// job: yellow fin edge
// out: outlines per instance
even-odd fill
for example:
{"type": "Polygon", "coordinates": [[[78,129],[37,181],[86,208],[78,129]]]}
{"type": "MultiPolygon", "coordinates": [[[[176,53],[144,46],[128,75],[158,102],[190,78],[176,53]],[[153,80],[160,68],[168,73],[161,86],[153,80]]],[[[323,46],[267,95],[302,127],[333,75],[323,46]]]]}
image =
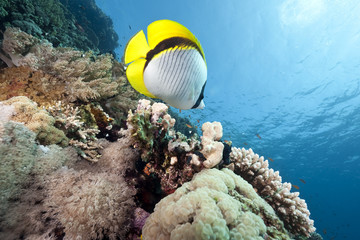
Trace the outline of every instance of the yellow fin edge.
{"type": "Polygon", "coordinates": [[[151,50],[148,44],[144,33],[143,30],[141,30],[133,36],[129,41],[125,49],[124,57],[124,61],[126,65],[127,64],[141,58],[146,58],[147,53],[151,50]]]}

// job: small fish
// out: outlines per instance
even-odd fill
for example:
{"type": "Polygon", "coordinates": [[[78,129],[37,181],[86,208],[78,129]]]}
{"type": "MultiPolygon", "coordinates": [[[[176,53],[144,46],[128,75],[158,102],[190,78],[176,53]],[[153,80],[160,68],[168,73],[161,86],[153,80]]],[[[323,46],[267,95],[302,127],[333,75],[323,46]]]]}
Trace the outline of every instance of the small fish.
{"type": "Polygon", "coordinates": [[[151,164],[149,163],[147,163],[144,168],[143,170],[145,174],[149,176],[151,174],[150,170],[151,168],[151,164]]]}
{"type": "Polygon", "coordinates": [[[300,179],[301,182],[305,184],[306,184],[306,181],[302,179],[300,179]]]}
{"type": "Polygon", "coordinates": [[[245,142],[242,144],[247,145],[249,145],[245,142]]]}
{"type": "Polygon", "coordinates": [[[129,24],[128,26],[131,31],[131,26],[129,24]]]}
{"type": "Polygon", "coordinates": [[[292,188],[293,187],[298,190],[299,190],[299,186],[295,185],[292,184],[292,188]]]}
{"type": "Polygon", "coordinates": [[[191,118],[191,115],[189,115],[189,118],[191,118]]]}
{"type": "Polygon", "coordinates": [[[200,120],[198,118],[197,122],[200,123],[200,120]]]}
{"type": "Polygon", "coordinates": [[[327,234],[327,230],[325,229],[323,229],[323,233],[326,235],[327,234]]]}
{"type": "Polygon", "coordinates": [[[150,24],[147,29],[147,40],[143,30],[141,30],[133,37],[129,41],[125,49],[124,59],[125,64],[129,64],[126,70],[126,75],[133,88],[139,92],[151,98],[158,98],[172,106],[179,109],[203,109],[205,105],[203,100],[204,96],[204,91],[207,79],[207,66],[204,52],[197,38],[184,26],[174,21],[168,20],[159,20],[150,24]]]}
{"type": "Polygon", "coordinates": [[[275,161],[271,158],[267,158],[272,162],[273,162],[275,161]]]}
{"type": "Polygon", "coordinates": [[[258,134],[255,135],[260,139],[261,139],[261,136],[258,134]]]}
{"type": "Polygon", "coordinates": [[[189,128],[192,128],[192,126],[188,124],[185,125],[189,128]]]}
{"type": "Polygon", "coordinates": [[[196,130],[198,127],[199,126],[195,126],[196,130]]]}
{"type": "Polygon", "coordinates": [[[179,113],[181,113],[181,109],[179,109],[179,113]]]}

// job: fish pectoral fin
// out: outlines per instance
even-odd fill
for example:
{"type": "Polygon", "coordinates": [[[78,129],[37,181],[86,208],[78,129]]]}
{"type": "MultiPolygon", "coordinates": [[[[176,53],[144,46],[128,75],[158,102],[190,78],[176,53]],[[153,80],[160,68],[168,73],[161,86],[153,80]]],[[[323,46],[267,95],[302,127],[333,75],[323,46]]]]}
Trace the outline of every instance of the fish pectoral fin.
{"type": "Polygon", "coordinates": [[[141,30],[131,38],[128,43],[125,49],[124,58],[125,64],[127,64],[141,58],[146,58],[147,53],[151,50],[148,44],[144,33],[143,30],[141,30]]]}
{"type": "Polygon", "coordinates": [[[131,85],[136,91],[140,92],[140,93],[152,98],[156,98],[156,96],[155,96],[148,91],[145,85],[143,77],[143,73],[146,61],[147,60],[142,58],[133,62],[127,67],[126,71],[126,75],[131,85]]]}

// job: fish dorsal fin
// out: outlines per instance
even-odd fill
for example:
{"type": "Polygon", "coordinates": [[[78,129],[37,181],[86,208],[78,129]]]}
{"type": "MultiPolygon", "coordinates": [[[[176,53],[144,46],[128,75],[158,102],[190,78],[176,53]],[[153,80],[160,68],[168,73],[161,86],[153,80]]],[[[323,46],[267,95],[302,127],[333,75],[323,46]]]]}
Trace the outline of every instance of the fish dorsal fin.
{"type": "Polygon", "coordinates": [[[148,40],[150,48],[153,49],[161,42],[166,39],[174,37],[182,37],[190,40],[196,44],[200,50],[201,55],[205,58],[205,56],[202,48],[200,43],[194,35],[184,26],[174,21],[168,20],[164,19],[166,20],[159,20],[152,23],[148,26],[147,31],[148,40]]]}
{"type": "Polygon", "coordinates": [[[151,50],[146,40],[145,34],[144,34],[143,30],[141,30],[131,38],[128,43],[125,49],[124,59],[125,63],[126,64],[127,64],[141,58],[146,58],[147,53],[151,50]]]}
{"type": "Polygon", "coordinates": [[[145,85],[143,78],[143,73],[146,61],[146,59],[142,58],[136,60],[129,65],[126,70],[126,75],[131,85],[136,91],[140,92],[140,93],[152,98],[156,98],[156,96],[155,96],[148,91],[145,85]]]}

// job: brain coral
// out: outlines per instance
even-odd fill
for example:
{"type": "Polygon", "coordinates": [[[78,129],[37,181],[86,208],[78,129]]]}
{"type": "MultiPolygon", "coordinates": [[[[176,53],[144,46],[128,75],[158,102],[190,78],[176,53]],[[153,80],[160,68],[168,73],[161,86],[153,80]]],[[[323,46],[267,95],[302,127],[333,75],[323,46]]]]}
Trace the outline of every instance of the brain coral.
{"type": "Polygon", "coordinates": [[[156,206],[154,211],[147,220],[143,229],[143,239],[246,239],[264,239],[266,236],[274,239],[290,239],[282,223],[278,218],[272,208],[260,197],[256,193],[251,185],[228,169],[216,170],[218,169],[206,169],[195,175],[192,181],[184,184],[173,193],[160,201],[156,206]]]}

